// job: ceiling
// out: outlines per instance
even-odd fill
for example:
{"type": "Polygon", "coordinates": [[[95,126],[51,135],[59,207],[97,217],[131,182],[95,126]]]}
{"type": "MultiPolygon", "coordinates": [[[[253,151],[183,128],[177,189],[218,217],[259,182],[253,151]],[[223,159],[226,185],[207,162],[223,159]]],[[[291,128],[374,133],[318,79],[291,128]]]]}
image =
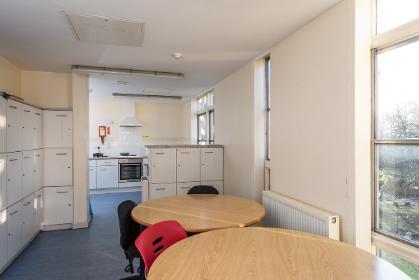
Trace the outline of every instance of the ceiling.
{"type": "Polygon", "coordinates": [[[59,0],[0,0],[0,54],[24,69],[63,72],[70,71],[69,66],[73,64],[164,71],[181,72],[185,74],[185,78],[181,80],[129,78],[131,86],[137,85],[141,88],[157,87],[170,89],[170,94],[189,96],[196,95],[219,81],[254,57],[262,53],[286,36],[340,0],[158,0],[59,0]],[[68,24],[64,12],[80,15],[98,16],[144,23],[144,40],[141,47],[110,45],[77,41],[68,24]],[[171,55],[175,52],[181,52],[184,58],[176,61],[171,55]]]}

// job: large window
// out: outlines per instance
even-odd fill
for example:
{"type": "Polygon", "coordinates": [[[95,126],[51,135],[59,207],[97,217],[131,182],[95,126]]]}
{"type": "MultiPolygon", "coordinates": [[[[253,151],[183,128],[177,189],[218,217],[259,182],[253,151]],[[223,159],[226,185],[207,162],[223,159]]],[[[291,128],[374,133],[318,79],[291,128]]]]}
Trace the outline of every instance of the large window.
{"type": "Polygon", "coordinates": [[[197,111],[197,136],[198,144],[215,144],[215,121],[214,98],[214,94],[213,90],[211,90],[202,95],[197,98],[197,102],[198,106],[197,111]]]}
{"type": "Polygon", "coordinates": [[[374,63],[373,118],[373,147],[372,151],[373,169],[374,208],[373,223],[373,244],[376,249],[377,255],[390,262],[414,278],[419,278],[418,254],[419,242],[419,38],[416,31],[419,27],[419,0],[376,0],[376,34],[372,41],[373,47],[372,51],[374,63]]]}

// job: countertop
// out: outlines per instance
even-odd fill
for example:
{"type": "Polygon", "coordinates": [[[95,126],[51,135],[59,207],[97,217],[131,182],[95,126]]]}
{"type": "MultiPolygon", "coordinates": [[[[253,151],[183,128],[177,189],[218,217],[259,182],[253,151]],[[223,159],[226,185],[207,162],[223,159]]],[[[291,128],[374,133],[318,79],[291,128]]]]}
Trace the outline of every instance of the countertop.
{"type": "Polygon", "coordinates": [[[144,158],[148,158],[148,156],[107,156],[105,157],[89,157],[89,160],[101,160],[118,159],[135,159],[144,158]]]}
{"type": "Polygon", "coordinates": [[[223,145],[215,144],[204,144],[206,145],[198,144],[164,144],[160,145],[156,144],[158,145],[145,145],[146,148],[224,148],[224,146],[223,145]]]}

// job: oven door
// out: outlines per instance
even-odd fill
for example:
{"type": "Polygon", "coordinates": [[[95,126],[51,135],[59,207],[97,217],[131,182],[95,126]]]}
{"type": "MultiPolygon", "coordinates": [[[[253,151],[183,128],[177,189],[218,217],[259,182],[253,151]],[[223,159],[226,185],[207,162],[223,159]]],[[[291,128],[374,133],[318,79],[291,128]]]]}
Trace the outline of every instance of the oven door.
{"type": "Polygon", "coordinates": [[[119,182],[133,182],[140,181],[142,176],[142,168],[141,164],[137,163],[120,163],[119,166],[119,182]]]}

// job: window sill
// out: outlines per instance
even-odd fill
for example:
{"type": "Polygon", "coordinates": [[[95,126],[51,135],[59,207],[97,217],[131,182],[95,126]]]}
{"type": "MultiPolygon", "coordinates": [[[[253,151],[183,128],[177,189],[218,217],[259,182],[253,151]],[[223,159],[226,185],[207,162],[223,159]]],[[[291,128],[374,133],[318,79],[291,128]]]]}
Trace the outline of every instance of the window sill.
{"type": "Polygon", "coordinates": [[[375,248],[383,249],[408,261],[414,264],[419,265],[419,250],[414,247],[395,240],[375,232],[372,232],[372,237],[373,253],[375,248]]]}

